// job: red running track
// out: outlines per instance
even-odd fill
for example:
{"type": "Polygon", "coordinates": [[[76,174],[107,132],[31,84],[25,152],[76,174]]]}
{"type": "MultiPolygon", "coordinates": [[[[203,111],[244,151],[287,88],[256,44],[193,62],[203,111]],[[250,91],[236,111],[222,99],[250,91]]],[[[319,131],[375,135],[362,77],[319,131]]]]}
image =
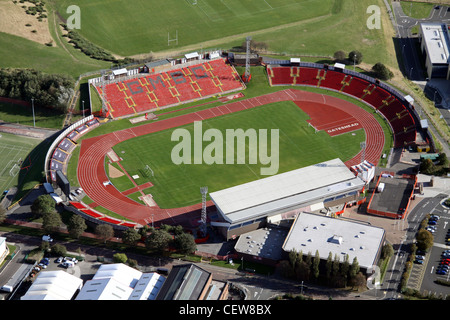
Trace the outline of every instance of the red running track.
{"type": "MultiPolygon", "coordinates": [[[[120,192],[112,184],[104,185],[109,180],[104,167],[104,158],[114,145],[131,138],[177,127],[194,122],[248,109],[274,102],[284,101],[307,102],[314,102],[331,106],[349,114],[360,123],[366,134],[366,142],[365,159],[376,165],[381,155],[384,144],[384,134],[381,126],[370,113],[344,100],[330,96],[293,89],[288,89],[282,91],[218,106],[212,108],[146,124],[136,127],[114,132],[82,141],[78,165],[77,175],[80,185],[86,193],[96,204],[143,225],[151,223],[184,224],[200,219],[200,214],[194,211],[201,209],[201,203],[187,207],[168,209],[163,209],[156,207],[149,207],[138,203],[130,199],[120,192]]],[[[352,159],[346,162],[347,167],[358,164],[361,159],[361,152],[352,159]]],[[[211,200],[207,205],[212,205],[211,200]]]]}

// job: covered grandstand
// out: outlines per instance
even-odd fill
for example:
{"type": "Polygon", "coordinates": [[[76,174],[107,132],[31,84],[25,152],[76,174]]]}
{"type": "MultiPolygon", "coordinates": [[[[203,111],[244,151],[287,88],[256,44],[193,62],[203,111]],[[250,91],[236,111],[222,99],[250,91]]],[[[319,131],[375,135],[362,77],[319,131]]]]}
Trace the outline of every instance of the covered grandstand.
{"type": "MultiPolygon", "coordinates": [[[[422,139],[420,135],[420,118],[415,109],[413,104],[404,96],[396,90],[374,78],[340,67],[311,63],[305,63],[301,62],[295,66],[290,64],[286,65],[268,65],[267,70],[268,80],[271,86],[284,85],[294,85],[318,87],[333,90],[356,98],[375,109],[375,111],[386,119],[390,126],[394,135],[394,147],[401,147],[415,144],[417,138],[422,139]]],[[[432,141],[432,137],[426,137],[422,140],[428,140],[432,141]]]]}
{"type": "Polygon", "coordinates": [[[283,173],[211,193],[210,196],[216,207],[221,221],[211,223],[218,228],[226,239],[232,239],[242,234],[265,226],[268,220],[273,221],[295,216],[298,212],[305,211],[323,210],[325,214],[330,207],[355,201],[365,185],[364,181],[353,173],[349,169],[340,159],[335,159],[283,173]]]}
{"type": "Polygon", "coordinates": [[[228,64],[221,57],[210,60],[197,60],[180,64],[159,64],[156,72],[154,65],[148,65],[137,74],[124,79],[104,80],[95,79],[90,81],[104,101],[108,110],[106,115],[115,118],[132,115],[189,102],[244,89],[244,85],[234,67],[228,64]]]}

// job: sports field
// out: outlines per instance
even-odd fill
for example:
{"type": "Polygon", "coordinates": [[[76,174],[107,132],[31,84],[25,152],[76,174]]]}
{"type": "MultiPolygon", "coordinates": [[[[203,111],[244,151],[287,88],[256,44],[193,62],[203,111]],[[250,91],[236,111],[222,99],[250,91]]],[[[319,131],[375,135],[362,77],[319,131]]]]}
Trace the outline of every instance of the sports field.
{"type": "MultiPolygon", "coordinates": [[[[329,14],[331,7],[335,1],[331,0],[169,0],[162,1],[156,0],[135,0],[131,1],[117,0],[113,1],[97,0],[81,0],[76,3],[80,8],[81,14],[81,26],[80,33],[94,43],[110,51],[123,56],[149,52],[156,52],[168,48],[168,36],[173,40],[178,29],[178,46],[197,44],[214,39],[218,39],[228,36],[272,27],[283,24],[329,14]]],[[[74,2],[72,0],[58,1],[58,11],[65,18],[69,17],[65,9],[74,2]]],[[[241,41],[245,41],[245,36],[241,36],[241,41]]]]}
{"type": "MultiPolygon", "coordinates": [[[[130,139],[116,145],[113,149],[124,160],[120,162],[130,176],[137,175],[141,177],[135,181],[139,186],[149,181],[155,186],[147,189],[145,193],[151,193],[158,206],[162,208],[173,208],[191,205],[199,202],[201,198],[199,190],[200,186],[208,186],[210,192],[266,177],[260,173],[260,168],[269,166],[260,163],[254,164],[249,164],[247,159],[244,164],[184,164],[178,165],[174,164],[171,158],[172,149],[177,145],[178,141],[170,141],[174,128],[130,139]],[[152,169],[154,176],[144,177],[146,164],[152,169]]],[[[322,130],[317,133],[307,122],[309,116],[304,112],[292,101],[282,101],[202,121],[203,132],[211,128],[220,130],[225,138],[225,129],[268,129],[268,144],[270,144],[270,129],[279,129],[279,173],[284,172],[339,157],[344,161],[349,160],[359,152],[359,143],[365,140],[364,130],[359,130],[332,137],[322,130]]],[[[119,180],[110,179],[120,191],[124,191],[131,186],[123,177],[119,180]]],[[[182,127],[187,129],[194,138],[194,125],[190,124],[182,127]]],[[[203,142],[204,149],[211,142],[203,142]]],[[[248,157],[248,144],[245,153],[248,157]]],[[[233,153],[237,154],[236,147],[233,153]]],[[[226,154],[224,150],[224,163],[226,154]]],[[[194,146],[192,140],[192,151],[194,146]]]]}
{"type": "Polygon", "coordinates": [[[0,143],[0,191],[2,192],[13,186],[17,186],[20,175],[20,167],[26,167],[30,161],[28,157],[31,151],[41,142],[38,140],[1,132],[0,143]]]}

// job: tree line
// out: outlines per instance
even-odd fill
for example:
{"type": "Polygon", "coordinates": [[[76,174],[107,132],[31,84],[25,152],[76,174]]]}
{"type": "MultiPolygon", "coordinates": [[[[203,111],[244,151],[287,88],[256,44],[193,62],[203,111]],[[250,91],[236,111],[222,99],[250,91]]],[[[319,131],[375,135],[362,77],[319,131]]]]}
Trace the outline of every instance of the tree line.
{"type": "Polygon", "coordinates": [[[50,107],[63,112],[67,110],[70,98],[74,92],[74,81],[68,75],[52,74],[48,74],[32,69],[4,69],[0,68],[0,96],[30,102],[34,99],[35,106],[46,107],[50,107]]]}
{"type": "MultiPolygon", "coordinates": [[[[146,226],[138,230],[129,228],[120,235],[123,243],[132,246],[136,246],[139,242],[143,242],[148,250],[155,253],[161,254],[169,250],[173,250],[179,253],[186,254],[193,253],[196,249],[196,244],[193,235],[185,232],[182,226],[171,226],[162,224],[159,228],[155,228],[146,226]]],[[[57,211],[55,206],[55,202],[51,196],[47,194],[36,198],[31,207],[31,211],[36,219],[42,218],[42,226],[45,231],[49,233],[56,232],[63,223],[61,216],[57,211]]],[[[70,235],[75,238],[79,238],[88,228],[83,217],[76,214],[72,214],[66,225],[70,235]]],[[[105,242],[116,235],[112,226],[107,224],[100,224],[95,227],[95,234],[105,242]]]]}

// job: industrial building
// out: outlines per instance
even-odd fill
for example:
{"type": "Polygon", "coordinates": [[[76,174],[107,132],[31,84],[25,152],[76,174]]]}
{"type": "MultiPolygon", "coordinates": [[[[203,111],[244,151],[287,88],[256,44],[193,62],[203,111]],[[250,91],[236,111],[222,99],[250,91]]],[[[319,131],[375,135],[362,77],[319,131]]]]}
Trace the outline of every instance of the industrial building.
{"type": "Polygon", "coordinates": [[[268,222],[273,223],[284,219],[291,218],[302,211],[312,212],[310,211],[322,210],[326,215],[332,207],[355,201],[364,187],[366,182],[356,175],[339,159],[334,159],[328,161],[261,179],[215,192],[209,194],[217,209],[218,219],[212,223],[227,240],[235,238],[240,235],[266,226],[268,222]]]}
{"type": "Polygon", "coordinates": [[[59,270],[57,271],[44,271],[39,274],[25,295],[21,297],[21,300],[71,300],[78,291],[83,285],[83,280],[64,271],[59,270]]]}
{"type": "Polygon", "coordinates": [[[342,263],[347,255],[351,264],[355,256],[363,272],[376,265],[380,256],[382,248],[385,242],[385,230],[379,227],[375,227],[367,224],[345,219],[327,217],[322,215],[307,213],[304,212],[298,215],[289,232],[282,247],[285,252],[289,252],[293,250],[297,252],[301,252],[306,256],[309,252],[314,256],[318,250],[321,260],[326,261],[331,252],[333,258],[337,255],[342,263]]]}
{"type": "Polygon", "coordinates": [[[220,281],[213,280],[211,273],[194,264],[183,264],[173,266],[166,280],[158,294],[155,300],[226,300],[228,296],[228,283],[220,281]]]}
{"type": "Polygon", "coordinates": [[[75,300],[154,300],[166,278],[156,273],[143,273],[124,264],[102,264],[99,269],[91,280],[86,281],[86,282],[77,296],[75,300]]]}
{"type": "Polygon", "coordinates": [[[422,52],[425,57],[425,64],[429,80],[430,78],[444,78],[448,80],[450,79],[450,46],[449,29],[445,23],[421,23],[419,30],[419,38],[422,52]]]}

